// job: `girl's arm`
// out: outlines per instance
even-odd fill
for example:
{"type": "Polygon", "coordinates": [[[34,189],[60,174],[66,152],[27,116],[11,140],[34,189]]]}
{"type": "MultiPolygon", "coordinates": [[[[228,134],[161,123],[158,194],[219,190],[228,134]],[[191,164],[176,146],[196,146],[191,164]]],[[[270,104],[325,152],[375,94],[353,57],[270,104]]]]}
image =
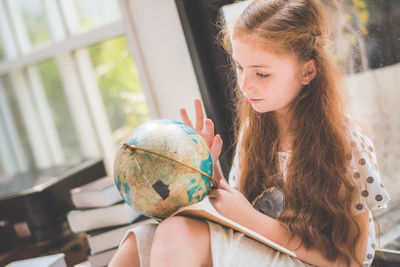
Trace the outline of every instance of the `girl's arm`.
{"type": "Polygon", "coordinates": [[[213,177],[219,184],[219,182],[221,179],[225,179],[223,174],[222,171],[220,164],[220,163],[218,160],[215,165],[214,163],[214,173],[213,177]]]}
{"type": "MultiPolygon", "coordinates": [[[[318,249],[306,249],[303,245],[302,247],[300,238],[295,236],[293,239],[290,239],[290,235],[286,227],[281,222],[259,212],[254,208],[240,192],[231,186],[223,179],[221,179],[220,189],[212,191],[209,195],[212,204],[221,214],[242,225],[262,235],[280,245],[295,252],[299,259],[307,263],[318,266],[345,266],[345,263],[340,261],[332,262],[326,259],[318,249]]],[[[368,212],[364,212],[354,216],[361,228],[361,233],[356,250],[356,258],[362,263],[366,253],[366,248],[368,237],[368,223],[369,221],[368,212]]],[[[351,266],[359,266],[353,259],[351,266]]]]}
{"type": "MultiPolygon", "coordinates": [[[[280,222],[253,209],[249,211],[248,221],[243,222],[247,228],[251,229],[277,243],[289,249],[294,251],[299,259],[307,263],[318,266],[343,266],[346,264],[340,261],[332,262],[326,259],[318,249],[307,249],[303,246],[301,246],[300,238],[295,236],[291,241],[290,236],[285,226],[280,222]]],[[[368,211],[354,216],[361,229],[361,233],[356,250],[356,258],[362,263],[365,257],[368,234],[368,211]]],[[[353,259],[351,266],[359,266],[353,259]]]]}

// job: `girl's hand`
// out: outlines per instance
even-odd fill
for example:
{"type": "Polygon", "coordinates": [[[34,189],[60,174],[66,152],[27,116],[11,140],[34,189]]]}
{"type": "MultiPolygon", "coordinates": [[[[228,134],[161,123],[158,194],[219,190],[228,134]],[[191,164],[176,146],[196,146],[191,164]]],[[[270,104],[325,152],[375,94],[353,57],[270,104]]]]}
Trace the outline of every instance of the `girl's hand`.
{"type": "Polygon", "coordinates": [[[254,211],[253,207],[250,203],[244,196],[242,193],[227,183],[225,179],[220,179],[220,189],[211,189],[208,196],[210,201],[216,210],[222,215],[232,220],[233,221],[246,226],[246,220],[249,214],[254,211]]]}
{"type": "Polygon", "coordinates": [[[204,119],[204,112],[202,107],[202,103],[200,99],[195,99],[194,104],[195,105],[196,121],[195,128],[188,116],[187,112],[185,108],[180,108],[180,114],[184,123],[191,127],[204,139],[208,146],[210,150],[214,166],[218,159],[221,152],[223,142],[220,135],[214,135],[214,123],[209,119],[204,119]]]}

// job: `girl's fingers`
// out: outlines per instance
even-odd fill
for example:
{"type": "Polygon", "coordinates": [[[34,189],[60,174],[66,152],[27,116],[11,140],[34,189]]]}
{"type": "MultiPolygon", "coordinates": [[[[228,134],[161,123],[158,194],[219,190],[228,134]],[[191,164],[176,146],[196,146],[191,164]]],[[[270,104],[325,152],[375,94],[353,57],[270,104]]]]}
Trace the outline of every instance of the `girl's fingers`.
{"type": "Polygon", "coordinates": [[[214,124],[212,120],[208,119],[206,119],[205,122],[205,129],[208,135],[210,136],[214,136],[214,124]]]}
{"type": "Polygon", "coordinates": [[[185,108],[181,108],[180,110],[180,114],[183,121],[183,123],[184,123],[192,128],[193,128],[193,126],[188,116],[187,112],[185,108]]]}
{"type": "Polygon", "coordinates": [[[200,99],[195,99],[194,102],[195,106],[196,118],[195,128],[191,121],[185,108],[181,108],[179,111],[183,122],[184,123],[192,128],[200,134],[206,142],[212,151],[212,155],[213,159],[217,160],[221,151],[222,143],[220,136],[214,136],[214,125],[213,121],[209,119],[205,119],[205,115],[203,110],[202,103],[200,99]],[[215,143],[218,138],[219,142],[215,143]]]}
{"type": "Polygon", "coordinates": [[[206,119],[205,122],[205,128],[203,132],[203,136],[202,136],[206,142],[209,148],[211,147],[214,140],[214,124],[210,119],[206,119]]]}
{"type": "Polygon", "coordinates": [[[217,198],[218,194],[218,189],[210,189],[208,193],[208,197],[211,199],[213,199],[217,198]]]}
{"type": "Polygon", "coordinates": [[[230,185],[227,182],[223,177],[221,180],[220,178],[220,182],[219,184],[220,188],[229,192],[234,192],[234,188],[230,185]]]}
{"type": "Polygon", "coordinates": [[[194,104],[195,104],[196,122],[196,130],[202,130],[204,126],[204,114],[201,101],[200,99],[195,99],[194,104]]]}
{"type": "Polygon", "coordinates": [[[214,139],[213,143],[210,149],[210,151],[214,165],[218,159],[222,149],[222,146],[223,142],[219,134],[215,136],[214,139]]]}
{"type": "Polygon", "coordinates": [[[213,177],[212,176],[211,184],[210,188],[213,189],[218,189],[219,187],[219,180],[218,180],[213,177]]]}
{"type": "Polygon", "coordinates": [[[208,197],[211,199],[215,199],[223,197],[226,193],[225,191],[227,190],[217,189],[210,189],[208,193],[208,197]]]}

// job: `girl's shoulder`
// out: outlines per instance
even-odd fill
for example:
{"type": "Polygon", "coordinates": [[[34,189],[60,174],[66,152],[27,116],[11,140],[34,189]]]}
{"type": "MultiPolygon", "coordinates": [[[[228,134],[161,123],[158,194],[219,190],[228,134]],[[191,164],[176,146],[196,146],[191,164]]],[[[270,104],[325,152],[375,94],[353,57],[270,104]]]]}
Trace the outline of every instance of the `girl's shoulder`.
{"type": "Polygon", "coordinates": [[[366,125],[353,118],[348,115],[347,114],[344,118],[344,124],[347,138],[350,139],[366,139],[371,140],[370,135],[371,137],[371,132],[366,125]]]}
{"type": "Polygon", "coordinates": [[[353,207],[354,213],[359,213],[368,210],[374,210],[386,207],[387,202],[389,202],[390,198],[382,183],[379,171],[375,148],[368,131],[353,119],[347,117],[346,124],[346,135],[348,143],[348,150],[346,153],[345,157],[347,164],[347,171],[346,173],[358,190],[358,197],[353,207]]]}
{"type": "Polygon", "coordinates": [[[370,131],[367,130],[367,128],[356,121],[352,119],[347,119],[345,127],[345,134],[347,141],[347,146],[350,150],[351,154],[355,154],[357,156],[365,156],[371,160],[372,162],[374,159],[376,164],[372,165],[377,168],[375,149],[371,136],[370,131]]]}

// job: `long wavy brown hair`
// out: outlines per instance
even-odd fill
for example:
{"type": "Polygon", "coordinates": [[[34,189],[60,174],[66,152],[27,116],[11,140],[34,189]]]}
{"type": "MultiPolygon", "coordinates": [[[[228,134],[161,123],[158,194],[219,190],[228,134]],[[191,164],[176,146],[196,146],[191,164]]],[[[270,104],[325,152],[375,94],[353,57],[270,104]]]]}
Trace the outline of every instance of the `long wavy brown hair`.
{"type": "MultiPolygon", "coordinates": [[[[362,265],[355,257],[355,248],[360,235],[360,228],[354,218],[351,209],[355,195],[355,188],[345,174],[346,166],[345,153],[348,149],[346,138],[346,123],[340,90],[342,83],[341,74],[334,62],[327,48],[328,26],[322,8],[316,0],[253,0],[236,21],[233,30],[233,39],[261,41],[268,51],[294,56],[301,63],[313,59],[316,65],[317,75],[300,93],[290,106],[290,132],[293,136],[292,150],[284,181],[279,165],[280,135],[274,112],[256,113],[237,88],[237,110],[236,141],[241,133],[239,154],[241,171],[239,189],[251,202],[265,187],[278,186],[284,191],[286,199],[286,207],[279,219],[288,229],[291,235],[300,237],[305,248],[318,248],[326,258],[333,261],[338,259],[350,265],[352,258],[362,265]]],[[[229,33],[223,32],[225,49],[231,52],[229,33]]]]}

